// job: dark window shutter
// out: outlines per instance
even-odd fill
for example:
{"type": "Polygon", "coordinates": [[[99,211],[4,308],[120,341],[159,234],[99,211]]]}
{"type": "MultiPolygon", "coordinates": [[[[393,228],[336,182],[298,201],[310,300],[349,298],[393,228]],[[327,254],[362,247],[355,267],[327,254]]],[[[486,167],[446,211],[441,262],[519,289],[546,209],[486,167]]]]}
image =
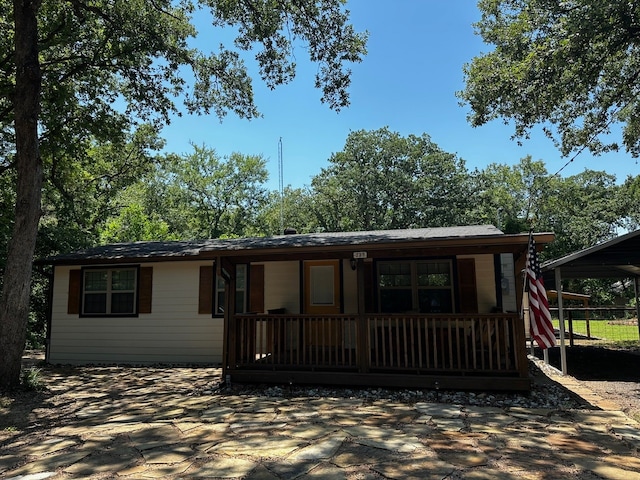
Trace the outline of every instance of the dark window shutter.
{"type": "Polygon", "coordinates": [[[82,279],[82,270],[78,269],[74,269],[69,272],[68,306],[67,314],[79,314],[80,312],[81,291],[82,279]]]}
{"type": "Polygon", "coordinates": [[[212,314],[213,308],[213,303],[214,271],[213,266],[200,266],[199,285],[199,297],[198,314],[212,314]]]}
{"type": "Polygon", "coordinates": [[[250,265],[249,282],[249,312],[258,313],[263,313],[265,308],[264,303],[264,265],[250,265]]]}
{"type": "Polygon", "coordinates": [[[151,313],[152,307],[152,291],[153,269],[152,267],[141,267],[139,270],[139,300],[138,313],[151,313]]]}
{"type": "Polygon", "coordinates": [[[459,303],[460,309],[460,313],[478,313],[477,289],[476,280],[475,259],[471,258],[464,258],[457,261],[459,295],[460,295],[459,303]]]}

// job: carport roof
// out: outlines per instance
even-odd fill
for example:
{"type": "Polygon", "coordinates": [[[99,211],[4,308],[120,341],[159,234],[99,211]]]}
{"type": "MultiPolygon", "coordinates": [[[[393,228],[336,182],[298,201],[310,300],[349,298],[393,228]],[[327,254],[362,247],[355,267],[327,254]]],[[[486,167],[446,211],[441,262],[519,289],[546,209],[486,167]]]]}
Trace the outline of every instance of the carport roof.
{"type": "Polygon", "coordinates": [[[564,257],[554,260],[545,262],[542,266],[542,272],[549,272],[561,267],[562,278],[616,278],[640,275],[640,229],[602,243],[573,253],[564,257]]]}

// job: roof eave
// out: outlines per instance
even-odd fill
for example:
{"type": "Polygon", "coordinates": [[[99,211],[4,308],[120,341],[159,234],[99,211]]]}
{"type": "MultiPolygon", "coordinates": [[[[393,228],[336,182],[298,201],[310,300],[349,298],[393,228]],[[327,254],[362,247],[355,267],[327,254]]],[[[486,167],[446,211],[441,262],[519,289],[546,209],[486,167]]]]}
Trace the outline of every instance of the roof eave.
{"type": "MultiPolygon", "coordinates": [[[[40,264],[57,266],[72,265],[145,263],[156,262],[206,260],[218,257],[259,257],[266,258],[271,257],[278,258],[284,255],[292,255],[298,257],[321,253],[332,253],[344,256],[353,252],[366,250],[371,252],[394,251],[404,250],[413,251],[420,249],[446,249],[450,251],[457,248],[474,249],[478,252],[495,253],[499,251],[516,253],[525,250],[528,244],[528,234],[500,234],[463,237],[447,237],[401,240],[397,240],[381,242],[366,242],[350,244],[285,246],[254,248],[240,246],[235,248],[204,248],[166,255],[153,255],[85,256],[72,257],[53,259],[49,261],[39,261],[40,264]]],[[[553,233],[539,233],[534,235],[538,249],[554,240],[553,233]]]]}

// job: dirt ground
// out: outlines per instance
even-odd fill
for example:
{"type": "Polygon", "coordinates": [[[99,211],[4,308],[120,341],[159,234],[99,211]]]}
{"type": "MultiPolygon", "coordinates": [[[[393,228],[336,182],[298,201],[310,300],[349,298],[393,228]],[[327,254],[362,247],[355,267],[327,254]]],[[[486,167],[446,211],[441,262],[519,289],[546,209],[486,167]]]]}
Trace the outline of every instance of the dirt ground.
{"type": "MultiPolygon", "coordinates": [[[[567,373],[583,383],[596,393],[617,403],[628,416],[640,422],[640,343],[634,345],[623,347],[591,345],[577,345],[566,347],[567,359],[567,373]]],[[[550,351],[549,358],[550,364],[559,369],[561,368],[560,349],[556,348],[550,351]]],[[[542,353],[538,351],[535,356],[542,359],[542,353]]]]}

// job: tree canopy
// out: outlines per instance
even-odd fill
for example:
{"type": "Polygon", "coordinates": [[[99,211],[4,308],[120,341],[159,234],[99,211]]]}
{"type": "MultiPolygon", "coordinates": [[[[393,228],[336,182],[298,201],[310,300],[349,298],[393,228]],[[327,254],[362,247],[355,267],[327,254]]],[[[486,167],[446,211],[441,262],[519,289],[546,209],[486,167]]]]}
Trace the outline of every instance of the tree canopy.
{"type": "Polygon", "coordinates": [[[565,156],[586,148],[595,154],[618,149],[622,145],[634,156],[640,155],[640,3],[623,0],[582,0],[560,1],[538,0],[481,0],[478,4],[482,17],[475,25],[477,33],[495,49],[473,59],[464,69],[466,86],[459,96],[471,109],[468,119],[473,126],[479,126],[498,118],[515,125],[514,138],[526,138],[534,126],[540,125],[565,156]],[[618,135],[615,127],[622,124],[622,136],[618,135]]]}
{"type": "Polygon", "coordinates": [[[321,227],[328,231],[371,230],[453,225],[466,223],[466,213],[472,204],[470,184],[464,161],[453,154],[442,151],[426,134],[403,136],[386,128],[371,131],[362,130],[349,133],[343,151],[333,154],[329,160],[330,166],[324,169],[312,181],[314,200],[314,212],[321,227]]]}

